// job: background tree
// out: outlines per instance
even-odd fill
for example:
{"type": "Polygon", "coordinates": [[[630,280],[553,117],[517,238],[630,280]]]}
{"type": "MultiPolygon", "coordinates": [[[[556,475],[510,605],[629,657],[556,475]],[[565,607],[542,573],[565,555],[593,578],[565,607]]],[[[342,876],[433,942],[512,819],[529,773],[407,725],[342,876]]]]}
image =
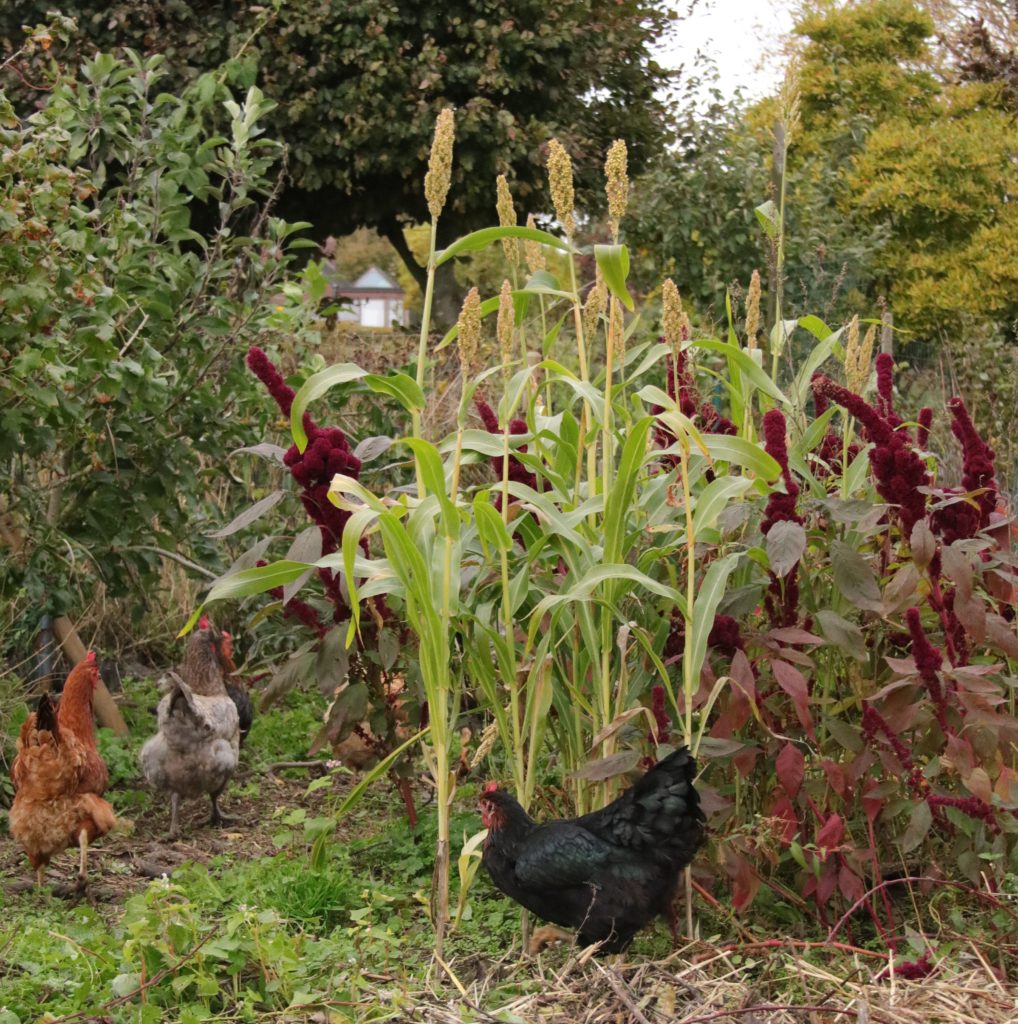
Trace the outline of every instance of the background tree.
{"type": "MultiPolygon", "coordinates": [[[[228,81],[246,87],[256,82],[278,105],[270,115],[269,130],[289,145],[289,184],[279,204],[288,218],[312,220],[321,234],[343,235],[367,225],[388,239],[421,283],[424,277],[403,236],[403,224],[428,220],[421,187],[436,115],[445,106],[457,107],[453,201],[442,214],[439,245],[486,223],[493,205],[496,174],[505,173],[522,208],[548,207],[533,193],[544,189],[542,145],[555,135],[571,149],[581,201],[600,202],[600,163],[611,139],[627,139],[631,171],[638,171],[660,152],[667,134],[668,108],[661,91],[672,77],[650,55],[676,17],[662,0],[565,0],[557,4],[471,0],[435,5],[393,0],[352,0],[341,5],[300,0],[265,7],[183,0],[170,4],[148,0],[68,0],[62,10],[80,24],[77,53],[128,46],[146,54],[164,53],[177,86],[229,61],[228,81]]],[[[33,1],[0,11],[0,36],[9,48],[18,46],[23,21],[44,17],[50,0],[33,1]]],[[[455,297],[441,290],[439,315],[449,322],[457,313],[455,297]]]]}
{"type": "Polygon", "coordinates": [[[0,596],[24,601],[37,616],[89,607],[100,584],[110,598],[131,592],[131,613],[140,618],[152,604],[164,558],[213,558],[219,545],[203,534],[221,524],[234,479],[223,470],[229,452],[263,433],[268,416],[240,357],[251,343],[302,345],[301,286],[285,284],[293,226],[267,214],[281,147],[264,136],[261,121],[272,105],[254,88],[238,103],[209,75],[174,96],[162,91],[161,57],[118,61],[107,53],[85,62],[80,78],[59,83],[30,122],[20,123],[0,89],[0,279],[0,462],[6,483],[0,502],[0,596]],[[209,243],[191,228],[191,207],[210,200],[219,212],[219,230],[209,243]],[[227,137],[210,137],[206,121],[226,102],[227,137]]]}
{"type": "MultiPolygon", "coordinates": [[[[813,311],[831,321],[874,313],[878,298],[886,296],[900,325],[927,342],[993,329],[1013,336],[1018,282],[1014,196],[1018,188],[1018,132],[1011,95],[1007,23],[946,18],[941,24],[912,0],[859,0],[847,4],[822,2],[804,11],[795,27],[790,52],[796,70],[800,123],[787,161],[784,307],[789,317],[813,311]]],[[[769,271],[766,238],[752,220],[752,206],[777,196],[767,178],[779,100],[774,96],[747,108],[717,104],[687,119],[678,132],[679,145],[640,182],[630,240],[657,255],[699,305],[718,302],[725,286],[746,280],[753,265],[769,271]]]]}

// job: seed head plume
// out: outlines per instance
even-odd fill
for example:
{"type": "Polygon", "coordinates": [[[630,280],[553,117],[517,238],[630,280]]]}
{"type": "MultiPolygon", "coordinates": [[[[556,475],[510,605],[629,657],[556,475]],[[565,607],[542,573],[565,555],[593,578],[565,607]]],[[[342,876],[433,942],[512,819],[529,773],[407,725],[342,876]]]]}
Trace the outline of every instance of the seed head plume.
{"type": "Polygon", "coordinates": [[[681,298],[677,287],[671,278],[666,278],[662,287],[662,330],[666,343],[670,345],[675,353],[682,348],[688,337],[686,326],[687,320],[684,312],[681,298]]]}
{"type": "Polygon", "coordinates": [[[438,116],[425,181],[425,195],[432,219],[437,220],[443,210],[450,186],[455,129],[453,108],[444,108],[438,116]]]}
{"type": "Polygon", "coordinates": [[[755,269],[752,274],[746,300],[746,314],[745,329],[747,340],[747,347],[750,352],[757,349],[757,345],[760,320],[761,286],[759,271],[755,269]]]}
{"type": "Polygon", "coordinates": [[[629,181],[627,171],[627,148],[625,142],[620,139],[614,141],[608,153],[605,165],[606,187],[610,225],[613,241],[617,241],[620,223],[625,213],[628,203],[629,181]]]}
{"type": "MultiPolygon", "coordinates": [[[[496,179],[497,193],[496,209],[500,226],[507,227],[515,227],[517,223],[517,216],[506,176],[501,173],[496,179]]],[[[508,262],[515,267],[520,263],[520,255],[519,240],[514,238],[504,238],[502,242],[503,251],[508,262]]]]}
{"type": "Polygon", "coordinates": [[[595,283],[590,290],[583,308],[583,325],[584,335],[589,339],[593,336],[600,318],[606,309],[607,301],[607,290],[599,267],[596,272],[596,278],[595,283]]]}
{"type": "Polygon", "coordinates": [[[503,374],[508,376],[508,370],[512,357],[515,315],[512,291],[512,286],[508,280],[504,278],[500,294],[497,321],[497,336],[502,364],[503,374]]]}
{"type": "Polygon", "coordinates": [[[563,227],[567,236],[571,237],[575,229],[573,176],[571,161],[568,153],[557,139],[552,139],[549,144],[548,151],[547,166],[551,196],[556,215],[563,227]]]}
{"type": "Polygon", "coordinates": [[[458,347],[461,371],[464,387],[471,377],[476,364],[481,336],[481,305],[478,290],[475,286],[468,293],[464,301],[458,321],[458,347]]]}

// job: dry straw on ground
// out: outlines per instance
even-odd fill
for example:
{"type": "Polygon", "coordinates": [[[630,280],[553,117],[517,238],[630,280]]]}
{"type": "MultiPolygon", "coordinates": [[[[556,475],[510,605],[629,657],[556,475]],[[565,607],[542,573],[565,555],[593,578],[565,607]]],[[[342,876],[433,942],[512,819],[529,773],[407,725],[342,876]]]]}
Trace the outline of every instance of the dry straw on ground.
{"type": "Polygon", "coordinates": [[[836,968],[820,966],[826,955],[821,950],[808,961],[783,949],[770,949],[754,955],[697,943],[655,962],[613,956],[599,960],[579,951],[569,956],[562,967],[549,968],[555,954],[545,954],[537,960],[521,960],[510,954],[495,962],[476,957],[450,963],[440,978],[437,973],[427,993],[389,992],[383,982],[379,993],[383,1006],[388,996],[401,1007],[398,1019],[429,1024],[460,1024],[464,1021],[551,1024],[699,1024],[730,1022],[757,1024],[1013,1024],[1018,1020],[1018,988],[1001,983],[976,953],[958,963],[938,965],[934,974],[920,982],[874,981],[881,968],[880,959],[853,960],[840,954],[836,968]],[[516,989],[519,995],[503,995],[516,989]]]}

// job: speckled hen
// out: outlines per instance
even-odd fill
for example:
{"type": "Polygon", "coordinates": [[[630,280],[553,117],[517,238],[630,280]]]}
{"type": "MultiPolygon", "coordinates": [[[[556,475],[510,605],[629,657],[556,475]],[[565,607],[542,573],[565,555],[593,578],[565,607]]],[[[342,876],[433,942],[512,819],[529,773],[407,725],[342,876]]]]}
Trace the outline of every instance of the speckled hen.
{"type": "Polygon", "coordinates": [[[240,726],[237,708],[227,691],[223,668],[222,637],[206,620],[189,641],[180,675],[171,672],[171,687],[158,706],[158,732],[145,743],[140,753],[141,766],[148,782],[157,792],[169,792],[171,799],[171,838],[179,834],[179,802],[181,797],[196,797],[207,793],[211,800],[211,825],[220,826],[230,822],[219,810],[218,799],[236,769],[239,752],[240,726]]]}

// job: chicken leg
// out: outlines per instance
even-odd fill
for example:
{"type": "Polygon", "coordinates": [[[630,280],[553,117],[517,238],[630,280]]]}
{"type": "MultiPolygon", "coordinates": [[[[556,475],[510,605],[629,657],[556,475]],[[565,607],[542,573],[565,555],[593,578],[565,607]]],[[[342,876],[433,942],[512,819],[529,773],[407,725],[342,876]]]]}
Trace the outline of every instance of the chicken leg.
{"type": "Polygon", "coordinates": [[[178,793],[172,791],[171,796],[171,820],[168,838],[172,840],[179,838],[179,802],[180,798],[178,793]]]}
{"type": "Polygon", "coordinates": [[[218,805],[218,799],[225,788],[225,785],[217,791],[210,794],[211,804],[211,808],[210,827],[223,827],[235,823],[235,819],[227,816],[222,813],[218,805]]]}
{"type": "Polygon", "coordinates": [[[89,834],[87,828],[82,828],[79,833],[78,842],[80,851],[79,870],[77,882],[77,887],[79,890],[85,888],[87,884],[87,858],[89,842],[89,834]]]}
{"type": "Polygon", "coordinates": [[[40,865],[36,870],[36,883],[39,888],[43,887],[45,883],[45,865],[40,865]]]}

